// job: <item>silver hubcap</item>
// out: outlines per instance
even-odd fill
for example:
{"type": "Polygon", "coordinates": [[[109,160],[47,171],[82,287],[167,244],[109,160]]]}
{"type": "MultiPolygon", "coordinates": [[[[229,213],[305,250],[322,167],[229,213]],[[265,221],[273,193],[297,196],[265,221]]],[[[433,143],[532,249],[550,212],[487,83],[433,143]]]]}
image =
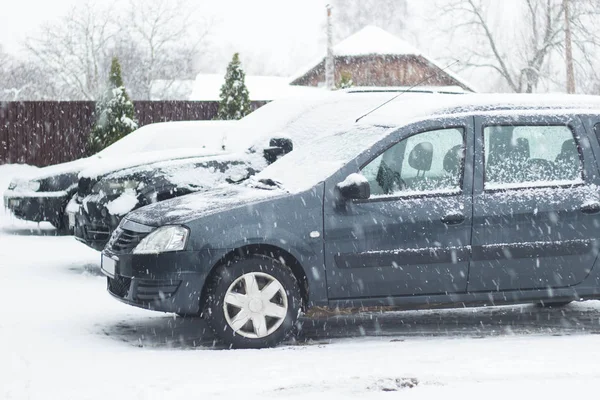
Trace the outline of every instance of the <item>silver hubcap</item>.
{"type": "Polygon", "coordinates": [[[227,323],[235,333],[248,338],[263,338],[275,332],[282,324],[287,314],[288,306],[287,295],[283,286],[279,281],[269,274],[258,272],[251,272],[243,275],[234,281],[228,289],[224,299],[224,312],[227,323]]]}

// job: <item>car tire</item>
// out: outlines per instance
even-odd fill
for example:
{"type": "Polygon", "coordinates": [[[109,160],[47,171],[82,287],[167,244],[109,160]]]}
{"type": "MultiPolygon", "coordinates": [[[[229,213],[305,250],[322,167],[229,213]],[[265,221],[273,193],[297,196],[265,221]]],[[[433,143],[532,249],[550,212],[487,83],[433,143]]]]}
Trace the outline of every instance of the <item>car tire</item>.
{"type": "Polygon", "coordinates": [[[572,301],[550,302],[552,301],[543,301],[536,304],[540,307],[547,308],[561,308],[566,306],[572,303],[572,301]]]}
{"type": "Polygon", "coordinates": [[[273,347],[290,337],[301,309],[302,299],[298,283],[292,271],[280,261],[265,256],[253,255],[218,267],[213,281],[208,288],[208,294],[205,302],[204,315],[208,324],[219,339],[227,346],[233,348],[256,348],[273,347]]]}

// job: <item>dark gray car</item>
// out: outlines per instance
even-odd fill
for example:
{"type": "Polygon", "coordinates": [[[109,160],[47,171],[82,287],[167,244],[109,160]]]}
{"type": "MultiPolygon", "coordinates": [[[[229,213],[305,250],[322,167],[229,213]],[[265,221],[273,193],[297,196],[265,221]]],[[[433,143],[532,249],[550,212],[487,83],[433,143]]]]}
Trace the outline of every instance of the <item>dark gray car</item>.
{"type": "Polygon", "coordinates": [[[600,216],[600,180],[597,158],[600,148],[594,128],[600,121],[600,99],[594,97],[544,96],[439,96],[418,99],[397,99],[359,121],[353,128],[328,136],[279,160],[243,185],[225,187],[144,207],[125,217],[103,253],[102,269],[108,276],[108,290],[116,299],[139,307],[182,314],[201,314],[224,342],[235,347],[270,347],[290,336],[300,312],[316,306],[341,307],[384,306],[412,308],[532,302],[555,306],[600,296],[600,268],[597,263],[600,216]]]}

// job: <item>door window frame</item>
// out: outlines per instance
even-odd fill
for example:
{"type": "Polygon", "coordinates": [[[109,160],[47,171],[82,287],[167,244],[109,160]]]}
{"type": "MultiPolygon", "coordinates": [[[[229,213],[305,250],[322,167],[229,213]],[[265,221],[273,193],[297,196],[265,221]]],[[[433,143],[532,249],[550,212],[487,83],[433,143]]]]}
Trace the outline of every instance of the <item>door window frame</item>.
{"type": "Polygon", "coordinates": [[[490,194],[509,191],[522,191],[536,189],[561,188],[581,187],[586,185],[590,182],[590,177],[587,164],[586,163],[585,152],[581,145],[581,132],[585,130],[578,116],[570,115],[571,116],[561,115],[551,116],[546,114],[528,115],[505,115],[481,115],[476,117],[475,126],[475,170],[480,169],[480,173],[475,172],[475,179],[473,183],[474,193],[490,194]],[[544,185],[526,185],[534,182],[528,182],[516,183],[514,187],[509,186],[500,188],[485,188],[485,176],[486,172],[485,159],[485,140],[484,131],[486,127],[508,126],[512,127],[519,126],[536,126],[543,127],[564,126],[570,130],[575,141],[581,164],[581,182],[558,184],[559,183],[544,185]]]}
{"type": "Polygon", "coordinates": [[[457,123],[444,126],[431,128],[425,128],[411,132],[411,133],[392,143],[383,150],[360,165],[359,170],[361,174],[363,169],[374,160],[399,143],[412,137],[423,133],[442,130],[456,129],[462,131],[461,135],[463,144],[464,157],[463,155],[460,168],[459,187],[455,190],[451,190],[426,193],[382,195],[375,198],[363,199],[353,199],[352,203],[366,203],[407,199],[412,199],[438,197],[446,197],[462,195],[464,192],[466,161],[468,154],[467,148],[468,144],[467,136],[468,128],[467,123],[457,123]]]}

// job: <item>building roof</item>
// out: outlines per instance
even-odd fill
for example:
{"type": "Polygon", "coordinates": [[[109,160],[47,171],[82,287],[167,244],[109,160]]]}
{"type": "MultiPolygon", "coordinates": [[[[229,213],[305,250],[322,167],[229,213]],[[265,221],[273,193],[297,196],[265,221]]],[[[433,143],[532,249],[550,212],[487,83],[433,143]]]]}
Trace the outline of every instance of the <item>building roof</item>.
{"type": "Polygon", "coordinates": [[[367,26],[334,46],[333,51],[335,56],[355,56],[375,54],[382,55],[421,55],[420,51],[408,43],[394,35],[376,26],[367,26]]]}
{"type": "MultiPolygon", "coordinates": [[[[440,64],[432,58],[424,54],[418,49],[412,45],[396,36],[378,27],[370,25],[365,27],[342,41],[333,47],[333,52],[335,57],[355,57],[375,55],[417,56],[436,67],[461,84],[461,85],[474,91],[473,85],[451,71],[445,66],[440,64]]],[[[297,80],[309,72],[323,62],[325,57],[321,57],[292,76],[288,82],[292,83],[297,80]]]]}

